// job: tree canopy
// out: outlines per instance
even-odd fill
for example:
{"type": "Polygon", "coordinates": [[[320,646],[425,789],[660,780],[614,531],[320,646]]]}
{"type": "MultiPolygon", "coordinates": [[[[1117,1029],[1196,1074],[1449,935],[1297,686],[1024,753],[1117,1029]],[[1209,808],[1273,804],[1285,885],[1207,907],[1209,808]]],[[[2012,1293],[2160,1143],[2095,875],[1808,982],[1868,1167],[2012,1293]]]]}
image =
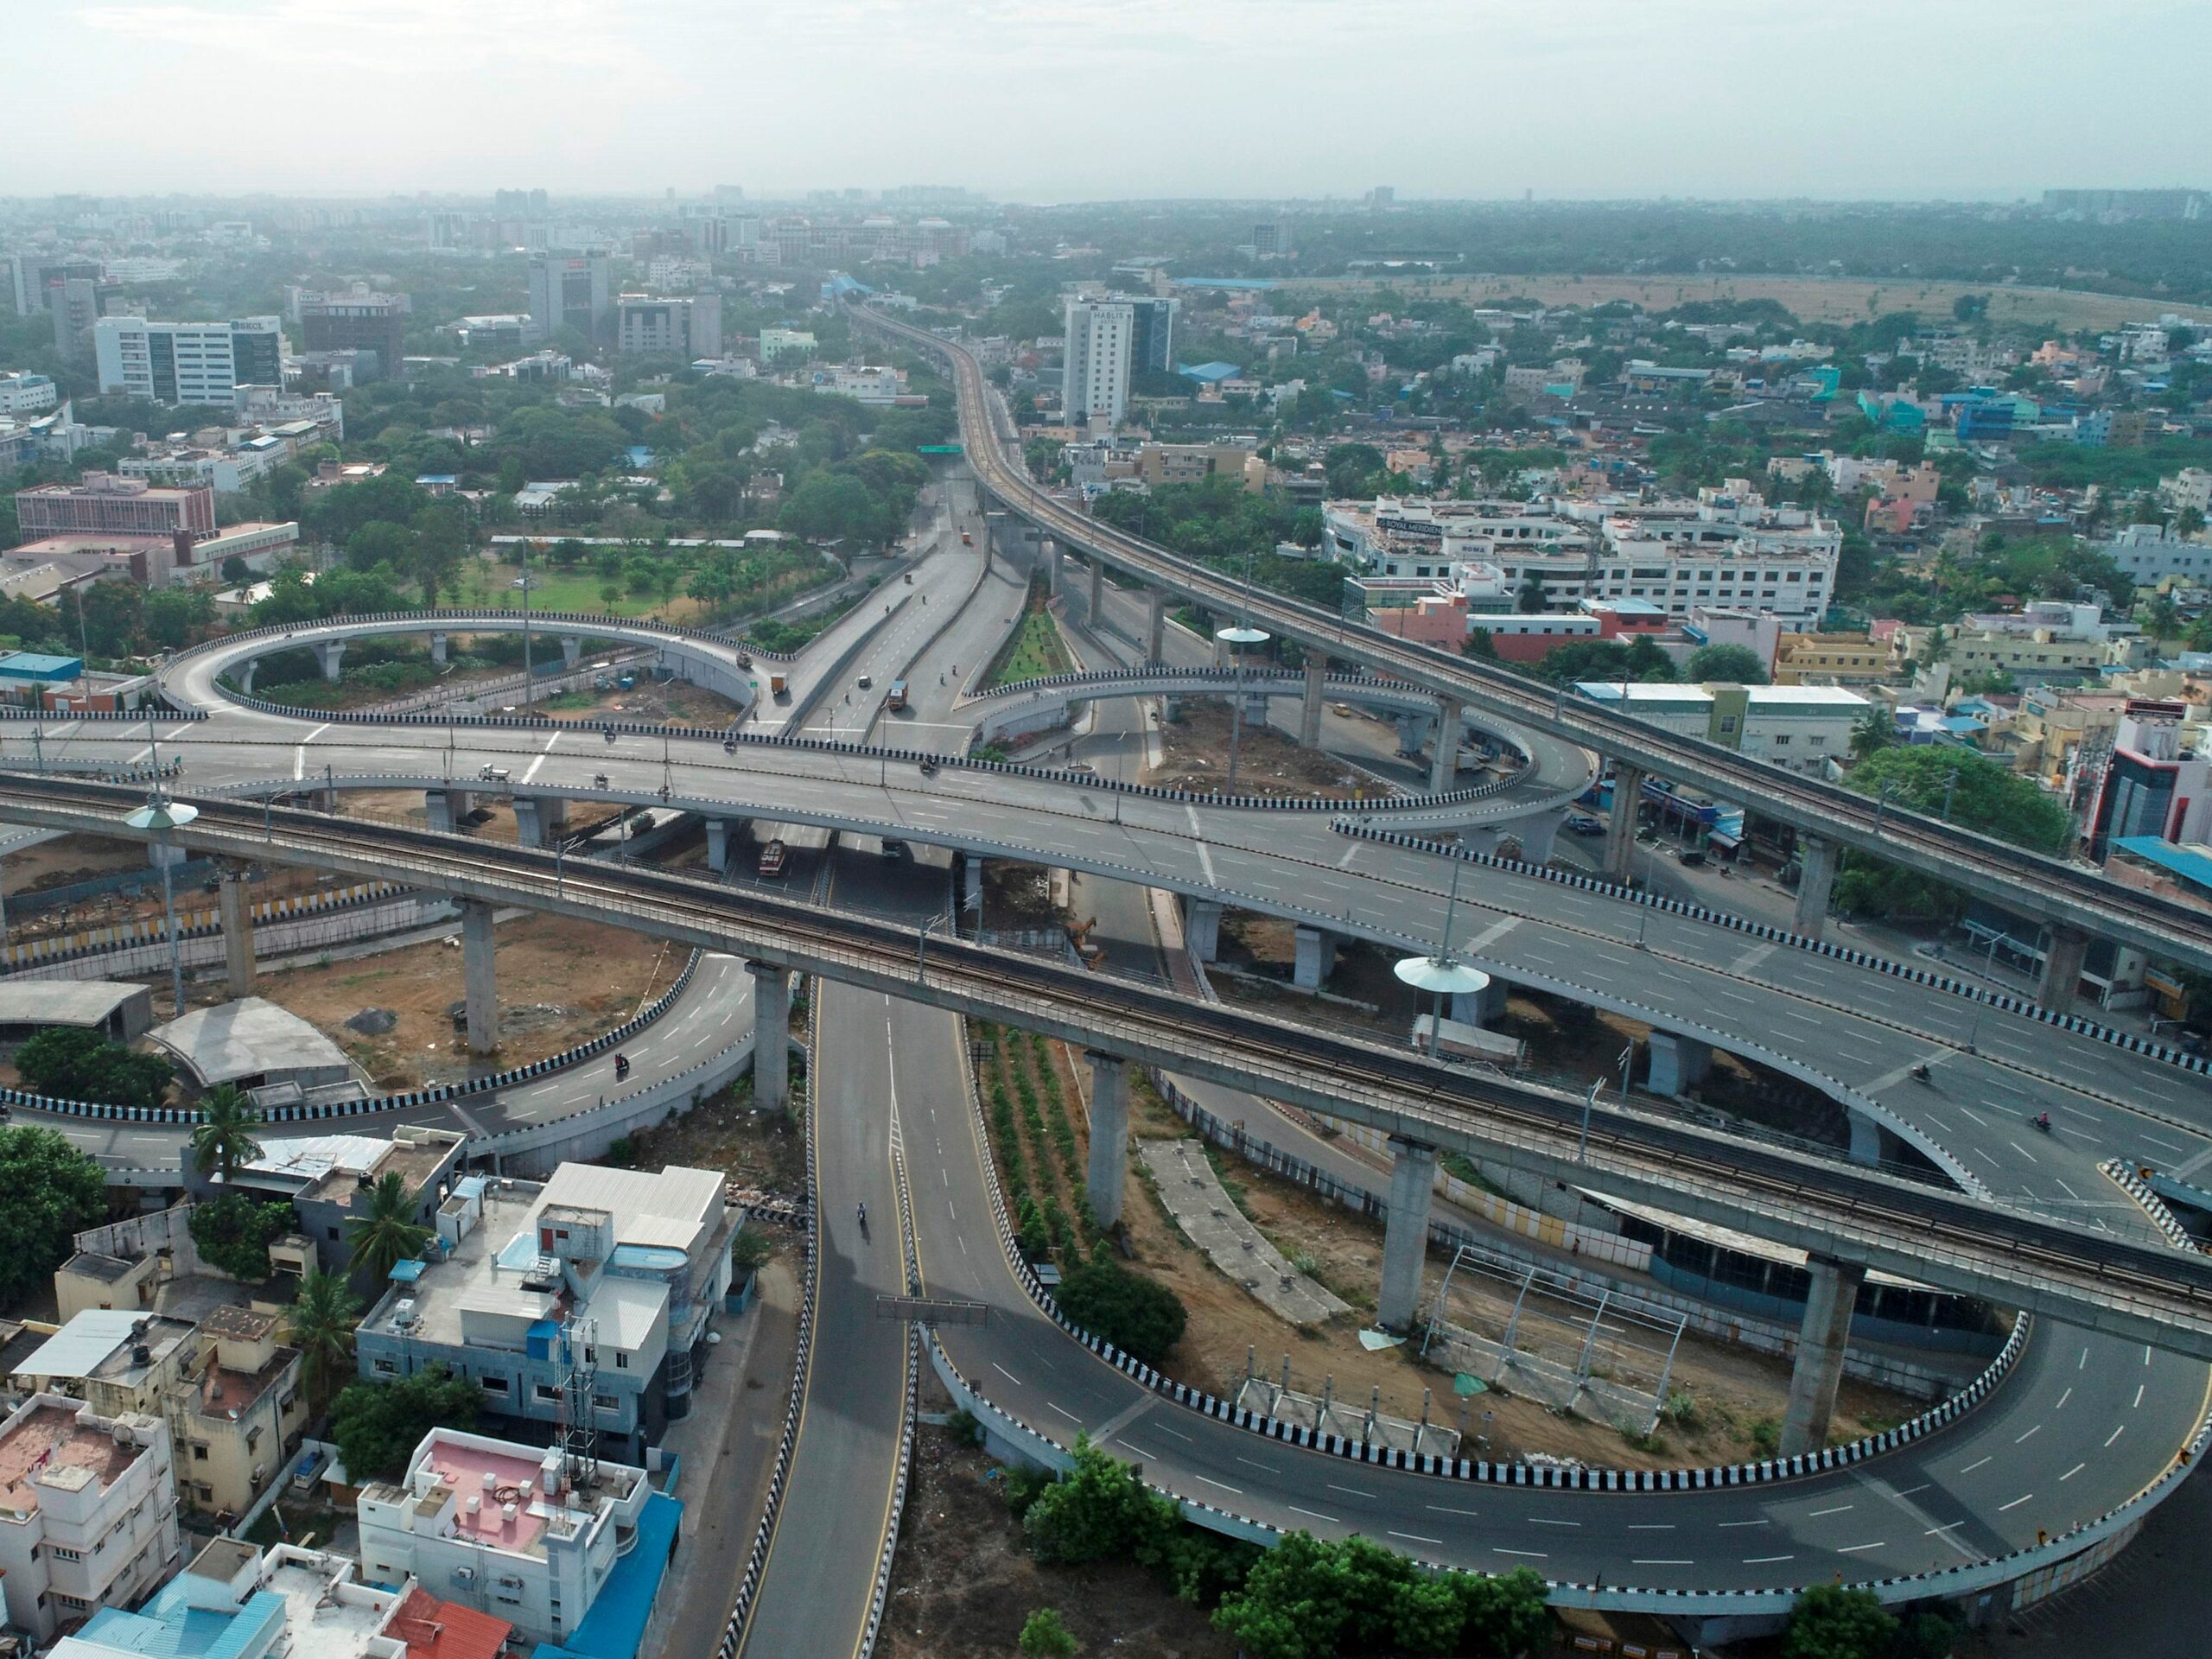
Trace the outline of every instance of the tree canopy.
{"type": "MultiPolygon", "coordinates": [[[[1970,750],[1948,747],[1894,746],[1880,747],[1854,766],[1844,780],[1853,791],[2034,850],[2054,855],[2064,853],[2073,836],[2067,810],[2040,791],[2032,781],[1970,750]]],[[[1891,917],[1949,918],[1960,912],[1964,896],[1941,882],[1864,854],[1852,852],[1836,881],[1834,900],[1842,910],[1891,917]]]]}
{"type": "Polygon", "coordinates": [[[54,1027],[39,1030],[16,1052],[16,1070],[25,1083],[37,1092],[56,1097],[137,1107],[162,1105],[174,1073],[170,1062],[156,1054],[135,1052],[88,1028],[54,1027]]]}
{"type": "Polygon", "coordinates": [[[441,1427],[473,1431],[478,1420],[481,1397],[476,1384],[454,1375],[442,1364],[432,1364],[406,1377],[382,1382],[355,1381],[340,1391],[331,1410],[333,1435],[350,1478],[357,1484],[370,1479],[396,1479],[404,1473],[407,1459],[430,1429],[441,1427]]]}
{"type": "Polygon", "coordinates": [[[107,1213],[105,1177],[99,1164],[77,1151],[59,1132],[35,1127],[0,1128],[0,1302],[10,1302],[39,1284],[49,1282],[54,1270],[73,1253],[75,1233],[99,1223],[107,1213]]]}
{"type": "Polygon", "coordinates": [[[1071,1320],[1148,1364],[1161,1365],[1183,1333],[1187,1313],[1180,1300],[1166,1287],[1111,1262],[1092,1262],[1068,1270],[1056,1294],[1060,1307],[1071,1320]]]}

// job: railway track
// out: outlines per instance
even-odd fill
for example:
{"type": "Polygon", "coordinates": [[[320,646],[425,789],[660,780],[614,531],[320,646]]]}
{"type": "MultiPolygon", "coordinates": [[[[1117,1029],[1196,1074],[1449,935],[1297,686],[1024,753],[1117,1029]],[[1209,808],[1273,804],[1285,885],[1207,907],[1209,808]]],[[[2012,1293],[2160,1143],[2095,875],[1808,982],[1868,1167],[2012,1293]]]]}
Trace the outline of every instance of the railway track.
{"type": "MultiPolygon", "coordinates": [[[[1434,1065],[1417,1056],[965,941],[922,938],[914,929],[747,887],[717,887],[648,868],[578,864],[544,852],[206,797],[198,819],[175,839],[228,855],[387,876],[426,888],[606,920],[998,1020],[1405,1135],[1694,1213],[1814,1251],[1830,1250],[1929,1283],[2204,1357],[2212,1357],[2212,1261],[1692,1126],[1599,1110],[1591,1116],[1586,1154],[1577,1153],[1584,1103],[1577,1096],[1434,1065]]],[[[110,834],[138,794],[130,787],[0,773],[0,820],[110,834]]]]}

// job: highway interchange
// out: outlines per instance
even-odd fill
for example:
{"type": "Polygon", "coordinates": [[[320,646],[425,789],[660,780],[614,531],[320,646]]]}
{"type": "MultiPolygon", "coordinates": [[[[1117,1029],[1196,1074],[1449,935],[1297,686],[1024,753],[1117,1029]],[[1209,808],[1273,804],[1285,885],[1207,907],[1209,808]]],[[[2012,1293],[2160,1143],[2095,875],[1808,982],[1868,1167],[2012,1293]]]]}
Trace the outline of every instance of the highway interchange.
{"type": "MultiPolygon", "coordinates": [[[[895,1109],[907,1149],[918,1251],[929,1292],[990,1302],[992,1325],[939,1332],[959,1371],[1033,1429],[1059,1441],[1096,1429],[1168,1491],[1274,1524],[1386,1537],[1426,1559],[1483,1567],[1533,1564],[1562,1584],[1717,1592],[1891,1577],[2005,1555],[2120,1504],[2160,1478],[2206,1411],[2206,1366],[2150,1347],[2044,1325],[1991,1403],[1904,1450],[1842,1471],[1766,1486],[1645,1495],[1499,1488],[1333,1463],[1180,1409],[1097,1361],[1037,1311],[998,1251],[955,1016],[877,991],[831,984],[818,1004],[823,1300],[809,1415],[839,1432],[806,1434],[755,1624],[757,1651],[851,1651],[812,1621],[873,1571],[882,1515],[862,1497],[897,1436],[899,1328],[873,1318],[873,1296],[902,1280],[889,1227],[860,1235],[848,1198],[891,1217],[888,1134],[895,1109]]],[[[509,770],[516,788],[582,799],[663,799],[723,817],[855,829],[893,824],[909,842],[1088,871],[1086,901],[1112,911],[1127,967],[1143,971],[1141,894],[1147,887],[1229,901],[1395,945],[1433,948],[1446,874],[1435,855],[1346,836],[1325,813],[1240,811],[1001,772],[916,767],[829,751],[741,747],[579,731],[471,729],[448,751],[445,729],[334,724],[237,708],[213,690],[213,654],[183,664],[169,690],[210,717],[158,726],[162,754],[184,756],[188,786],[253,791],[337,783],[468,788],[484,764],[509,770]]],[[[2094,1167],[2109,1155],[2184,1171],[2212,1158],[2201,1077],[1846,963],[1575,888],[1485,867],[1464,885],[1456,945],[1503,976],[1684,1031],[1815,1080],[1995,1198],[2096,1228],[2143,1232],[2140,1215],[2094,1167]],[[2039,1138],[2024,1120],[2049,1109],[2058,1132],[2039,1138]]],[[[948,544],[924,560],[837,677],[876,682],[857,708],[831,685],[797,725],[855,742],[895,722],[900,747],[957,751],[972,717],[957,696],[1019,601],[1015,584],[948,544]],[[915,690],[910,715],[879,716],[887,676],[905,671],[915,690]]],[[[929,855],[899,878],[848,837],[831,870],[835,899],[914,922],[947,904],[950,871],[929,855]]],[[[748,1014],[744,976],[720,959],[639,1057],[667,1066],[748,1014]]],[[[86,723],[43,730],[35,762],[58,769],[143,762],[150,730],[86,723]]],[[[569,1072],[498,1103],[511,1116],[590,1096],[590,1079],[569,1072]]],[[[118,1163],[151,1157],[159,1134],[67,1122],[118,1163]]],[[[1090,745],[1126,763],[1135,705],[1103,701],[1090,745]]],[[[10,727],[0,760],[29,772],[34,746],[10,727]]],[[[816,665],[846,650],[859,626],[807,653],[816,665]]]]}

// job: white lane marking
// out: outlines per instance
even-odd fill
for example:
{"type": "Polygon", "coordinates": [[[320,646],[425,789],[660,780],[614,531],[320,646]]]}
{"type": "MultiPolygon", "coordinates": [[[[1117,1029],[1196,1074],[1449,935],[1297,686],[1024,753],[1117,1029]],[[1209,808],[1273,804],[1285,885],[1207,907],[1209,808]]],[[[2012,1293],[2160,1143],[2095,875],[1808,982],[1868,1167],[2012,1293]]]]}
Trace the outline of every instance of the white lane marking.
{"type": "Polygon", "coordinates": [[[297,781],[304,778],[305,759],[308,747],[324,731],[328,729],[330,722],[326,722],[314,728],[296,748],[295,780],[297,781]]]}
{"type": "Polygon", "coordinates": [[[1431,1504],[1424,1506],[1431,1511],[1471,1517],[1478,1516],[1479,1512],[1471,1510],[1460,1509],[1446,1506],[1431,1504]]]}
{"type": "Polygon", "coordinates": [[[1374,1498],[1376,1495],[1359,1489],[1353,1489],[1332,1483],[1327,1483],[1328,1489],[1348,1495],[1359,1497],[1369,1499],[1374,1498]]]}
{"type": "Polygon", "coordinates": [[[2132,1408],[2139,1408],[2147,1385],[2139,1384],[2133,1403],[2132,1408]]]}
{"type": "Polygon", "coordinates": [[[2077,1371],[2085,1369],[2089,1349],[2085,1344],[2077,1361],[2077,1371]]]}
{"type": "Polygon", "coordinates": [[[2136,1132],[2144,1140],[2175,1151],[2185,1153],[2190,1150],[2187,1146],[2167,1140],[2139,1128],[2136,1132]]]}
{"type": "Polygon", "coordinates": [[[2043,1425],[2039,1424],[2034,1426],[2016,1439],[2016,1445],[2023,1443],[2039,1432],[2043,1425]]]}
{"type": "Polygon", "coordinates": [[[1332,1524],[1341,1524],[1337,1518],[1305,1509],[1294,1504],[1287,1505],[1292,1512],[1305,1516],[1332,1524]]]}
{"type": "Polygon", "coordinates": [[[993,1368],[996,1370],[1010,1382],[1020,1386],[1020,1380],[1002,1366],[994,1362],[993,1368]]]}
{"type": "Polygon", "coordinates": [[[1200,864],[1205,880],[1209,887],[1218,887],[1211,861],[1210,849],[1205,838],[1195,805],[1186,804],[1186,811],[1190,822],[1193,842],[1200,864]]]}
{"type": "Polygon", "coordinates": [[[1999,1506],[1999,1512],[2005,1512],[2025,1503],[2033,1497],[2031,1491],[2007,1503],[1999,1506]]]}
{"type": "Polygon", "coordinates": [[[1579,1529],[1582,1523],[1579,1522],[1542,1518],[1539,1517],[1529,1517],[1527,1524],[1545,1525],[1572,1529],[1579,1529]]]}
{"type": "Polygon", "coordinates": [[[2106,1448],[2109,1448],[2125,1432],[2125,1424],[2115,1427],[2112,1433],[2103,1444],[2106,1448]]]}
{"type": "Polygon", "coordinates": [[[1197,1479],[1217,1489],[1239,1496],[1243,1495],[1242,1490],[1204,1476],[1195,1476],[1197,1479]]]}
{"type": "Polygon", "coordinates": [[[1513,1549],[1494,1547],[1492,1553],[1510,1556],[1541,1560],[1548,1558],[1544,1553],[1513,1549]]]}
{"type": "Polygon", "coordinates": [[[1673,1530],[1677,1529],[1675,1523],[1630,1523],[1625,1529],[1631,1530],[1673,1530]]]}
{"type": "Polygon", "coordinates": [[[2070,1385],[2062,1395],[2056,1403],[2054,1409],[2062,1409],[2069,1399],[2074,1389],[2070,1385]]]}
{"type": "Polygon", "coordinates": [[[2086,1462],[2077,1464],[2059,1478],[2062,1482],[2069,1480],[2086,1467],[2086,1462]]]}
{"type": "Polygon", "coordinates": [[[1160,1432],[1166,1433],[1186,1443],[1194,1443],[1191,1437],[1160,1423],[1155,1423],[1154,1427],[1160,1432]]]}
{"type": "Polygon", "coordinates": [[[2008,1140],[2007,1144],[2032,1165],[2039,1165],[2039,1160],[2016,1141],[2008,1140]]]}
{"type": "Polygon", "coordinates": [[[1770,1519],[1764,1519],[1722,1522],[1717,1523],[1720,1529],[1766,1527],[1771,1524],[1770,1519]]]}
{"type": "Polygon", "coordinates": [[[1158,1456],[1150,1452],[1123,1437],[1116,1437],[1119,1442],[1138,1456],[1147,1462],[1160,1462],[1158,1456]]]}
{"type": "Polygon", "coordinates": [[[1236,1457],[1236,1460],[1250,1467],[1261,1470],[1264,1472],[1274,1472],[1270,1465],[1240,1456],[1236,1457]]]}
{"type": "Polygon", "coordinates": [[[1431,1545],[1440,1545],[1442,1541],[1440,1539],[1391,1529],[1388,1531],[1390,1536],[1416,1542],[1431,1545]]]}
{"type": "Polygon", "coordinates": [[[1082,1426],[1084,1420],[1058,1406],[1056,1402],[1047,1402],[1048,1407],[1070,1421],[1082,1426]]]}
{"type": "Polygon", "coordinates": [[[1989,1455],[1960,1470],[1961,1474],[1970,1473],[1993,1460],[1989,1455]]]}
{"type": "Polygon", "coordinates": [[[1818,1518],[1834,1514],[1847,1512],[1854,1507],[1849,1503],[1809,1513],[1808,1518],[1818,1518]]]}
{"type": "Polygon", "coordinates": [[[1748,1565],[1779,1563],[1794,1560],[1794,1555],[1783,1554],[1758,1558],[1744,1558],[1743,1564],[1748,1565]]]}
{"type": "Polygon", "coordinates": [[[1694,1560],[1687,1559],[1648,1558],[1632,1558],[1632,1564],[1638,1565],[1679,1566],[1683,1567],[1694,1566],[1694,1560]]]}
{"type": "Polygon", "coordinates": [[[1859,1553],[1886,1547],[1886,1541],[1880,1541],[1874,1542],[1839,1548],[1838,1553],[1859,1553]]]}
{"type": "Polygon", "coordinates": [[[1923,1535],[1935,1536],[1956,1529],[1967,1523],[1964,1521],[1943,1524],[1926,1530],[1923,1535]]]}

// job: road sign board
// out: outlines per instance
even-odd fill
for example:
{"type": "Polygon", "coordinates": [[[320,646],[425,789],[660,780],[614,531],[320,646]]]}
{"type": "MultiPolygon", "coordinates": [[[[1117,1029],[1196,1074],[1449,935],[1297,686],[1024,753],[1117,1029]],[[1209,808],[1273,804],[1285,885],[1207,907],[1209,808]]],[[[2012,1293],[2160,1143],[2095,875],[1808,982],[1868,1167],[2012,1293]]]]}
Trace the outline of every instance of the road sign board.
{"type": "Polygon", "coordinates": [[[884,1294],[875,1297],[875,1312],[879,1319],[948,1325],[981,1325],[988,1323],[990,1309],[988,1304],[972,1301],[884,1294]]]}

